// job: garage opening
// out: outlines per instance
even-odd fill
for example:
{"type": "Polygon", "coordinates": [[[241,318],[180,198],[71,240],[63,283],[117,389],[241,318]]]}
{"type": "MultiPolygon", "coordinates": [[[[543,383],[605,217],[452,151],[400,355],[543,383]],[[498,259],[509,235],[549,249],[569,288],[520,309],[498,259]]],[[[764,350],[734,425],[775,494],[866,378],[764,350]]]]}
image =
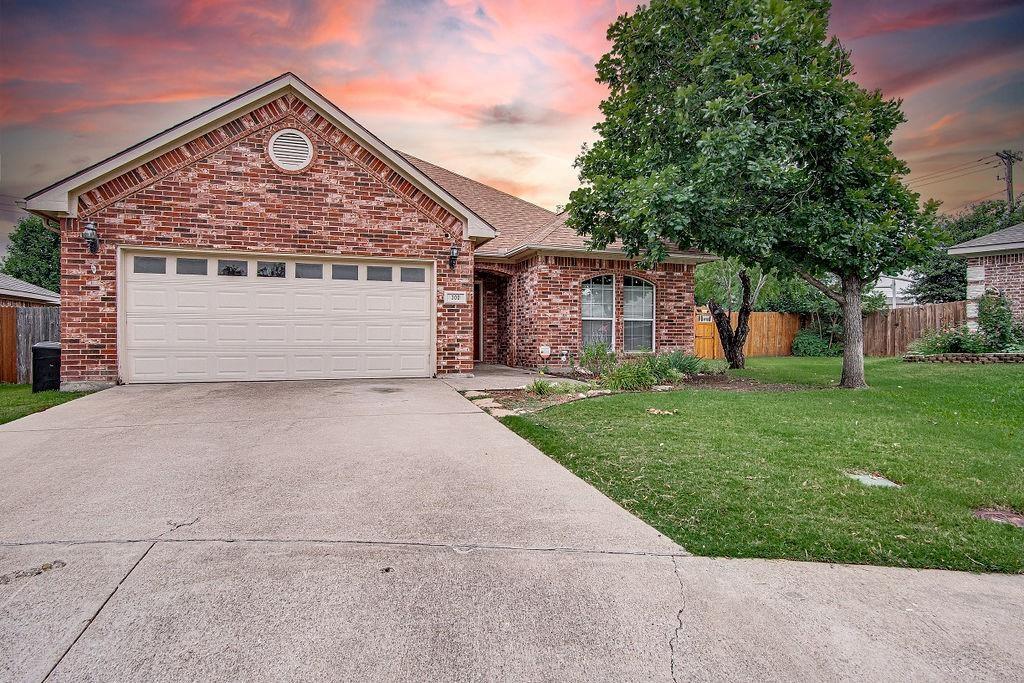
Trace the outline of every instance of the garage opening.
{"type": "Polygon", "coordinates": [[[122,380],[130,383],[409,377],[424,377],[433,375],[434,301],[433,263],[395,260],[374,261],[295,255],[250,255],[234,253],[180,253],[125,250],[122,263],[120,344],[122,380]]]}

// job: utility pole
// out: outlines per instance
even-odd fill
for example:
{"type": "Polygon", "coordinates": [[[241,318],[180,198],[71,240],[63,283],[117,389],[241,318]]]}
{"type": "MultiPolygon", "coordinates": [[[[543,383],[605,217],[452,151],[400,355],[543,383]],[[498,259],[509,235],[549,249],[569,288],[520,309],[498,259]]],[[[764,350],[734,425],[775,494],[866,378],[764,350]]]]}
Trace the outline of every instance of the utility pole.
{"type": "Polygon", "coordinates": [[[1013,166],[1015,161],[1022,161],[1021,151],[1015,152],[1011,150],[1004,150],[995,154],[1003,162],[1005,170],[1003,179],[1006,183],[1008,213],[1015,209],[1015,198],[1013,188],[1013,166]]]}

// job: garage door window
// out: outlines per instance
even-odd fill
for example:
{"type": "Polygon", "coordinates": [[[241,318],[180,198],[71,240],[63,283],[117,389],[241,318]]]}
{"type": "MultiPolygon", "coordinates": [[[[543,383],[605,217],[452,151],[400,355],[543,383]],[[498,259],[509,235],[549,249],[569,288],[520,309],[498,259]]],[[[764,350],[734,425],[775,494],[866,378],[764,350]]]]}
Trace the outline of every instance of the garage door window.
{"type": "Polygon", "coordinates": [[[207,260],[194,258],[176,258],[176,273],[180,275],[207,275],[207,260]]]}
{"type": "Polygon", "coordinates": [[[336,264],[332,264],[332,279],[337,280],[358,280],[358,266],[354,265],[336,264]]]}
{"type": "Polygon", "coordinates": [[[276,278],[284,278],[286,273],[285,262],[273,262],[257,261],[257,277],[276,278]]]}
{"type": "Polygon", "coordinates": [[[367,266],[367,280],[372,281],[392,281],[392,267],[371,266],[367,266]]]}
{"type": "Polygon", "coordinates": [[[238,276],[243,277],[247,276],[248,268],[248,262],[243,260],[218,260],[218,275],[225,276],[238,276]]]}
{"type": "Polygon", "coordinates": [[[401,282],[425,282],[425,269],[419,268],[401,267],[401,282]]]}
{"type": "Polygon", "coordinates": [[[295,263],[295,277],[302,279],[323,279],[323,264],[315,263],[295,263]]]}
{"type": "Polygon", "coordinates": [[[134,256],[134,273],[163,274],[166,272],[166,259],[162,257],[134,256]]]}

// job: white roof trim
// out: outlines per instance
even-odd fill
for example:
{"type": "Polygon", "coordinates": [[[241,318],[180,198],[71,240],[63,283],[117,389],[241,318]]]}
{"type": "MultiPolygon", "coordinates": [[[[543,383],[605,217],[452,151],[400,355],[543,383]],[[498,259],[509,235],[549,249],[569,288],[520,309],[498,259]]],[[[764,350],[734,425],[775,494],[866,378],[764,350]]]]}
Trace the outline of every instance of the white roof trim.
{"type": "Polygon", "coordinates": [[[292,73],[287,73],[206,111],[114,156],[33,194],[26,199],[26,210],[52,217],[77,217],[77,195],[157,156],[272,100],[290,90],[357,141],[383,159],[419,189],[466,222],[466,238],[489,239],[495,237],[497,231],[470,209],[408,162],[395,151],[292,73]]]}
{"type": "MultiPolygon", "coordinates": [[[[522,244],[502,254],[474,254],[475,259],[483,260],[512,261],[516,257],[523,256],[533,252],[546,254],[634,261],[638,259],[629,256],[621,250],[597,250],[540,244],[522,244]]],[[[669,253],[663,263],[673,263],[696,264],[715,261],[720,257],[708,254],[689,254],[669,253]]]]}
{"type": "Polygon", "coordinates": [[[51,296],[18,290],[13,290],[5,288],[0,288],[0,297],[12,298],[21,300],[43,302],[56,304],[60,303],[60,295],[54,292],[51,296]]]}
{"type": "Polygon", "coordinates": [[[974,255],[993,255],[1003,253],[1009,253],[1019,251],[1024,251],[1024,242],[1007,242],[1009,243],[993,244],[969,247],[953,247],[948,249],[947,253],[951,255],[967,256],[974,255]]]}

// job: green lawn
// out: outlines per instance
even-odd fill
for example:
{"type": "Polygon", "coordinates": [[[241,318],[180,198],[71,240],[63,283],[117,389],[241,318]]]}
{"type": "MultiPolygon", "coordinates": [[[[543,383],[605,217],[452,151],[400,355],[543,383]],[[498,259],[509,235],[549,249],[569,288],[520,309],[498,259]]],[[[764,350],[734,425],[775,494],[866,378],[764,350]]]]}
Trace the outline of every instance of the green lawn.
{"type": "Polygon", "coordinates": [[[33,394],[30,385],[8,384],[0,384],[0,425],[80,397],[89,392],[69,392],[47,391],[33,394]]]}
{"type": "Polygon", "coordinates": [[[665,393],[621,394],[553,407],[536,414],[504,419],[506,424],[581,477],[697,555],[776,558],[1024,573],[1024,529],[974,519],[973,508],[994,505],[1024,510],[1024,367],[1008,365],[974,366],[904,363],[897,359],[868,359],[869,390],[854,391],[826,388],[839,377],[839,359],[749,359],[749,368],[739,374],[767,382],[804,384],[808,388],[789,392],[735,392],[699,388],[665,393]],[[902,489],[869,488],[844,476],[844,471],[878,472],[904,485],[902,489]],[[674,415],[650,415],[650,407],[678,412],[674,415]]]}

